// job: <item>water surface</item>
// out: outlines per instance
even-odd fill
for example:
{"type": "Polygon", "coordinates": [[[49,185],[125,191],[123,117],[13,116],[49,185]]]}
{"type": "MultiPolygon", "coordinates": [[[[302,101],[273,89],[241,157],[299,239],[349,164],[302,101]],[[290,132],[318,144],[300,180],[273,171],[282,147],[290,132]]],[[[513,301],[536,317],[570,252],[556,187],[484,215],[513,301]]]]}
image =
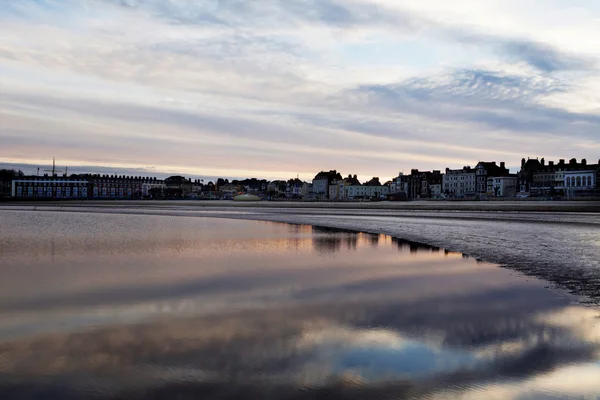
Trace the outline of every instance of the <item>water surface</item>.
{"type": "Polygon", "coordinates": [[[283,399],[322,398],[376,399],[415,398],[506,399],[591,398],[600,395],[600,324],[598,308],[581,305],[565,292],[549,289],[547,283],[452,252],[386,236],[279,223],[179,216],[0,211],[0,398],[122,398],[283,399]]]}

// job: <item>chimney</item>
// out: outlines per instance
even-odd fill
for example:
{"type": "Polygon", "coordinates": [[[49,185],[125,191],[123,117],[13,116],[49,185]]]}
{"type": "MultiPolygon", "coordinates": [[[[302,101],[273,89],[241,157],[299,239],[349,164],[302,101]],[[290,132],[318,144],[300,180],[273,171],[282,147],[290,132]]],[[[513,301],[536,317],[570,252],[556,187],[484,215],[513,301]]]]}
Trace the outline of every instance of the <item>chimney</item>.
{"type": "Polygon", "coordinates": [[[564,159],[560,159],[559,161],[559,165],[564,165],[565,164],[565,160],[564,159]]]}
{"type": "Polygon", "coordinates": [[[549,161],[549,166],[554,166],[554,161],[549,161]]]}
{"type": "Polygon", "coordinates": [[[356,174],[352,177],[355,179],[357,179],[357,175],[356,174]]]}
{"type": "Polygon", "coordinates": [[[505,162],[503,161],[504,162],[500,162],[500,167],[503,169],[505,169],[505,162]]]}
{"type": "Polygon", "coordinates": [[[521,163],[522,168],[524,167],[526,162],[525,158],[522,158],[521,163]]]}
{"type": "Polygon", "coordinates": [[[587,165],[587,161],[586,159],[582,159],[581,162],[582,165],[585,166],[587,165]]]}
{"type": "Polygon", "coordinates": [[[569,164],[572,165],[577,164],[577,162],[576,158],[572,158],[571,160],[570,158],[569,164]]]}
{"type": "Polygon", "coordinates": [[[545,158],[541,158],[540,162],[542,166],[545,166],[545,158]]]}

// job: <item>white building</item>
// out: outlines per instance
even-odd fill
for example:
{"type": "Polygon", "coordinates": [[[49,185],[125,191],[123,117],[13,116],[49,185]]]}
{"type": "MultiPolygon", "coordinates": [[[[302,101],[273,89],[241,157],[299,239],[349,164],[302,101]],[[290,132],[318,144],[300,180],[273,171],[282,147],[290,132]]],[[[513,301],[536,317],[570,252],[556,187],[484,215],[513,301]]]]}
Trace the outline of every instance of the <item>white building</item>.
{"type": "Polygon", "coordinates": [[[374,198],[372,197],[382,198],[386,198],[390,191],[390,187],[383,185],[379,186],[359,185],[352,185],[346,187],[346,198],[351,200],[351,199],[374,198]]]}
{"type": "Polygon", "coordinates": [[[460,169],[453,170],[446,168],[445,174],[443,174],[442,186],[443,193],[451,195],[458,195],[473,194],[477,192],[476,181],[476,171],[467,166],[460,169]]]}
{"type": "Polygon", "coordinates": [[[440,198],[443,191],[442,188],[442,183],[434,183],[429,185],[430,193],[432,198],[440,198]]]}
{"type": "Polygon", "coordinates": [[[148,192],[152,189],[158,189],[163,190],[166,188],[166,184],[162,181],[157,181],[153,182],[147,182],[142,184],[142,195],[144,196],[148,196],[150,192],[148,192]]]}
{"type": "Polygon", "coordinates": [[[564,171],[564,186],[567,190],[572,189],[577,189],[581,190],[590,189],[595,189],[597,186],[596,178],[597,180],[596,170],[578,170],[574,171],[564,171]]]}
{"type": "Polygon", "coordinates": [[[487,192],[496,197],[515,197],[517,190],[517,180],[518,180],[516,176],[508,176],[506,177],[492,177],[488,178],[487,183],[487,192]]]}

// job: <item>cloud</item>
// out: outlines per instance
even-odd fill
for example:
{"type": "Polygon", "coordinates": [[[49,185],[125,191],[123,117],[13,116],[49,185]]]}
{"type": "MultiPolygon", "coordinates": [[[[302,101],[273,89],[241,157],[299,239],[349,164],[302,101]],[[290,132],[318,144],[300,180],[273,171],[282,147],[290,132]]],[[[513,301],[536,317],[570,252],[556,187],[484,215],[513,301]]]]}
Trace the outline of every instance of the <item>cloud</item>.
{"type": "Polygon", "coordinates": [[[231,162],[214,155],[226,153],[260,166],[256,171],[281,170],[277,162],[289,163],[289,170],[313,175],[322,168],[364,169],[364,175],[392,176],[399,169],[452,167],[471,163],[476,159],[504,155],[516,165],[525,152],[546,151],[545,157],[571,157],[561,151],[577,152],[578,157],[594,158],[591,147],[598,129],[597,64],[594,52],[572,49],[552,39],[553,35],[490,17],[493,6],[463,0],[465,12],[458,16],[442,4],[384,1],[296,1],[243,2],[148,0],[66,1],[47,0],[35,2],[7,1],[0,7],[0,20],[6,28],[0,40],[0,76],[2,92],[0,135],[6,144],[0,151],[0,157],[23,163],[46,158],[50,152],[58,152],[74,166],[90,159],[115,165],[119,156],[148,166],[152,150],[162,149],[163,156],[153,157],[158,167],[182,163],[181,168],[210,168],[228,175],[231,162]],[[174,162],[178,142],[214,146],[214,152],[194,159],[189,148],[174,162]],[[487,30],[467,18],[475,5],[481,19],[491,24],[487,30]],[[52,127],[62,150],[44,138],[44,131],[52,127]],[[530,137],[548,137],[542,146],[530,137]],[[27,151],[27,140],[38,145],[27,151]]]}
{"type": "Polygon", "coordinates": [[[544,72],[551,72],[569,70],[585,70],[593,68],[597,65],[593,59],[589,59],[570,54],[566,52],[562,52],[550,46],[532,42],[522,41],[508,42],[499,48],[507,54],[507,55],[517,60],[521,60],[544,72]]]}
{"type": "Polygon", "coordinates": [[[600,121],[600,115],[593,113],[577,113],[554,107],[550,107],[539,103],[539,99],[559,93],[568,92],[568,84],[558,79],[539,75],[521,76],[505,74],[493,71],[477,70],[460,70],[437,78],[411,79],[397,84],[360,86],[348,93],[372,108],[385,108],[393,112],[407,112],[424,115],[432,119],[452,120],[482,124],[494,129],[538,135],[563,136],[565,131],[577,137],[592,139],[596,137],[600,121]]]}
{"type": "Polygon", "coordinates": [[[234,28],[269,28],[282,27],[286,29],[293,29],[306,24],[349,29],[361,26],[392,25],[399,29],[415,29],[425,24],[426,20],[403,10],[393,9],[373,3],[357,1],[322,0],[274,0],[266,3],[237,0],[224,2],[218,1],[195,1],[181,2],[173,0],[112,0],[111,3],[132,9],[145,10],[151,12],[155,17],[182,24],[204,24],[208,23],[234,28]]]}
{"type": "MultiPolygon", "coordinates": [[[[106,327],[81,332],[49,334],[6,342],[3,346],[2,372],[12,380],[0,382],[0,390],[22,395],[26,387],[33,392],[45,389],[39,377],[50,377],[65,384],[54,387],[61,395],[80,390],[78,382],[85,386],[92,377],[110,383],[115,397],[125,393],[134,398],[141,392],[158,396],[162,393],[191,393],[201,396],[218,388],[221,392],[229,387],[229,398],[264,398],[264,388],[275,391],[282,397],[291,396],[301,387],[303,392],[331,398],[369,398],[391,393],[428,395],[486,390],[488,394],[517,390],[511,386],[497,387],[499,380],[542,391],[546,375],[561,375],[561,371],[572,371],[570,364],[579,364],[581,391],[597,389],[593,359],[598,343],[580,340],[570,326],[561,329],[534,319],[536,312],[563,311],[564,302],[532,304],[525,288],[516,298],[492,292],[491,297],[445,296],[429,304],[419,302],[364,302],[359,306],[347,302],[325,307],[321,303],[221,313],[106,327]],[[502,343],[516,340],[523,345],[522,351],[517,353],[503,352],[502,343]],[[497,351],[477,359],[475,350],[487,344],[497,345],[497,351]],[[429,313],[420,319],[415,317],[423,309],[429,313]],[[491,309],[484,307],[490,301],[498,306],[491,309]],[[472,313],[484,318],[479,322],[472,313]],[[441,335],[444,343],[434,340],[441,335]],[[79,379],[70,379],[76,373],[79,379]]],[[[552,383],[552,390],[561,393],[580,393],[566,379],[552,383]]],[[[88,383],[97,388],[97,380],[88,383]]],[[[581,321],[588,326],[592,321],[581,321]]]]}

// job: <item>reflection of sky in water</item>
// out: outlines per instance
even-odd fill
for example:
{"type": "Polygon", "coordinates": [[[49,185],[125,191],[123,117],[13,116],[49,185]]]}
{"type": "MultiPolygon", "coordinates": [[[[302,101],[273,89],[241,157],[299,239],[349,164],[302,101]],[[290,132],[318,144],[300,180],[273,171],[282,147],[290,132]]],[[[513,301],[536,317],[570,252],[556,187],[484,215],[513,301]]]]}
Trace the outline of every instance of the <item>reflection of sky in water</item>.
{"type": "Polygon", "coordinates": [[[440,249],[378,235],[359,234],[305,226],[203,218],[39,213],[0,213],[3,223],[0,229],[0,389],[41,384],[40,376],[78,386],[97,378],[116,387],[152,387],[157,380],[171,386],[163,398],[175,398],[184,381],[191,385],[194,394],[206,394],[210,384],[230,388],[230,398],[264,398],[267,386],[275,384],[282,398],[300,388],[316,398],[381,398],[392,393],[419,398],[446,398],[456,395],[465,398],[556,398],[600,394],[599,374],[600,322],[596,308],[576,306],[570,296],[546,289],[546,283],[440,249]]]}
{"type": "Polygon", "coordinates": [[[356,371],[363,379],[376,381],[384,377],[394,377],[408,379],[421,378],[430,374],[452,370],[471,365],[477,360],[471,354],[461,351],[436,349],[419,342],[408,341],[400,347],[388,347],[383,345],[352,348],[342,353],[334,363],[334,370],[341,372],[348,370],[356,371]]]}

